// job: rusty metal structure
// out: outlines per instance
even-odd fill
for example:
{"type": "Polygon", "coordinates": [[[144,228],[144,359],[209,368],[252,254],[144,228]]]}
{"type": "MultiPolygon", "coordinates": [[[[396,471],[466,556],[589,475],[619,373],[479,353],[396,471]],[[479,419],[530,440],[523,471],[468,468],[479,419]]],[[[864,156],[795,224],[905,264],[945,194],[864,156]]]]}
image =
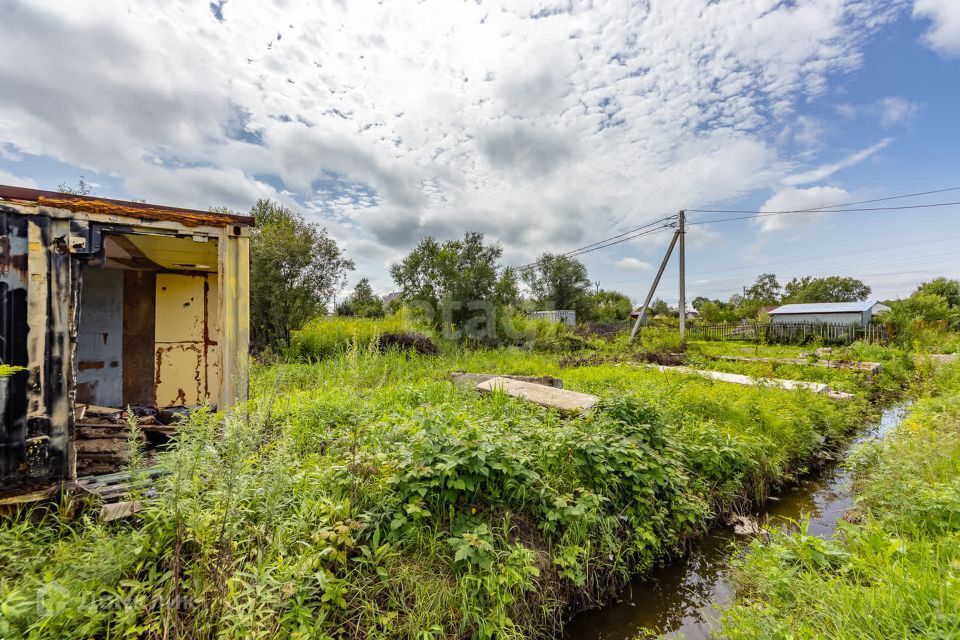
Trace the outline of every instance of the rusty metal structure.
{"type": "Polygon", "coordinates": [[[21,368],[16,373],[0,377],[0,494],[14,493],[116,468],[119,454],[104,435],[122,436],[122,425],[86,416],[87,408],[164,407],[228,406],[246,397],[249,330],[249,238],[254,219],[242,216],[66,194],[0,185],[0,363],[21,368]]]}

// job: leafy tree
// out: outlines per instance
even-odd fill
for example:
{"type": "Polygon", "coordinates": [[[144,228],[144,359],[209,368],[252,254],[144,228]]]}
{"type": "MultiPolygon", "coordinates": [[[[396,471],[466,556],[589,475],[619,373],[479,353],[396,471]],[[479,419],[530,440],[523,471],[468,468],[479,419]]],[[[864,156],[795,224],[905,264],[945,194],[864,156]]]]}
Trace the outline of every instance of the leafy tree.
{"type": "Polygon", "coordinates": [[[696,296],[691,303],[693,308],[699,311],[702,305],[706,303],[712,301],[708,298],[703,296],[696,296]]]}
{"type": "Polygon", "coordinates": [[[765,304],[775,304],[779,302],[781,295],[781,287],[775,275],[767,273],[759,275],[754,284],[746,290],[744,298],[765,304]]]}
{"type": "Polygon", "coordinates": [[[705,299],[697,309],[699,314],[699,319],[704,321],[713,323],[728,322],[735,322],[738,318],[738,314],[734,307],[728,304],[718,300],[713,300],[705,299]]]}
{"type": "Polygon", "coordinates": [[[576,309],[581,299],[589,294],[591,283],[588,277],[586,267],[578,260],[566,256],[544,253],[539,257],[534,266],[523,272],[523,279],[530,289],[532,297],[541,309],[576,309]]]}
{"type": "Polygon", "coordinates": [[[871,290],[869,286],[856,278],[836,276],[817,278],[810,276],[805,276],[801,278],[794,278],[784,286],[783,303],[815,303],[838,302],[852,302],[865,300],[870,294],[871,290]]]}
{"type": "Polygon", "coordinates": [[[903,326],[915,320],[930,321],[945,321],[956,322],[959,313],[951,308],[946,298],[937,294],[921,292],[916,292],[908,298],[893,303],[889,316],[894,323],[903,326]]]}
{"type": "Polygon", "coordinates": [[[57,187],[57,191],[67,194],[82,196],[89,196],[94,195],[94,190],[92,185],[86,181],[84,176],[80,175],[76,188],[64,183],[60,183],[57,187]]]}
{"type": "Polygon", "coordinates": [[[657,316],[675,316],[679,317],[679,312],[668,304],[664,300],[657,298],[651,304],[648,310],[648,316],[654,317],[657,316]]]}
{"type": "Polygon", "coordinates": [[[303,219],[301,215],[269,200],[259,200],[249,212],[257,219],[251,234],[250,296],[252,341],[255,348],[282,348],[289,343],[291,331],[298,329],[307,321],[325,312],[325,305],[335,291],[343,285],[346,272],[354,268],[353,262],[345,258],[340,248],[324,229],[303,219]]]}
{"type": "Polygon", "coordinates": [[[499,244],[487,245],[483,243],[483,233],[467,232],[462,239],[440,243],[432,237],[426,237],[399,263],[391,265],[390,272],[400,290],[404,302],[427,313],[436,329],[470,330],[471,323],[492,321],[489,314],[500,302],[516,295],[515,281],[510,273],[499,274],[499,260],[503,251],[499,244]]]}
{"type": "Polygon", "coordinates": [[[960,307],[960,281],[943,277],[939,277],[929,282],[923,283],[917,288],[913,295],[922,294],[931,294],[938,295],[944,298],[950,307],[960,307]]]}
{"type": "Polygon", "coordinates": [[[384,311],[382,300],[374,294],[368,278],[361,278],[355,286],[353,293],[342,303],[337,305],[336,312],[339,315],[346,315],[362,317],[383,317],[384,311]]]}
{"type": "Polygon", "coordinates": [[[494,296],[495,302],[498,307],[511,307],[516,308],[521,305],[522,299],[516,270],[511,267],[505,267],[502,272],[496,283],[494,290],[494,296]]]}
{"type": "Polygon", "coordinates": [[[587,295],[581,298],[577,313],[578,319],[602,322],[612,322],[628,319],[633,308],[630,298],[618,291],[600,290],[595,293],[587,295]]]}

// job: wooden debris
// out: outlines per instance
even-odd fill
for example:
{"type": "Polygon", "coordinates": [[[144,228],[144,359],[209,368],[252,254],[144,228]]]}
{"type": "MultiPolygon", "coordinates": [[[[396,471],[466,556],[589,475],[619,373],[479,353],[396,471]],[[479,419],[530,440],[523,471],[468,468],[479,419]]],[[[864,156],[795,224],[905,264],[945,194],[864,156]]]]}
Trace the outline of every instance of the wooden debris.
{"type": "Polygon", "coordinates": [[[101,508],[100,515],[102,522],[108,522],[123,518],[128,517],[142,510],[144,505],[137,501],[125,501],[116,503],[104,504],[101,508]]]}
{"type": "Polygon", "coordinates": [[[755,518],[741,515],[731,514],[726,521],[729,526],[733,526],[735,535],[759,535],[761,531],[761,527],[755,518]]]}
{"type": "Polygon", "coordinates": [[[695,375],[720,381],[749,386],[765,385],[787,390],[808,390],[818,394],[822,394],[838,400],[849,400],[855,398],[854,394],[832,390],[829,386],[823,383],[780,379],[758,379],[742,374],[735,374],[716,371],[694,369],[687,367],[670,367],[654,365],[648,365],[661,371],[674,371],[687,374],[695,375]]]}
{"type": "Polygon", "coordinates": [[[956,361],[958,357],[957,352],[952,354],[929,354],[928,356],[935,365],[943,365],[950,364],[956,361]]]}
{"type": "MultiPolygon", "coordinates": [[[[133,488],[129,472],[125,471],[101,475],[97,475],[80,478],[72,484],[71,489],[80,493],[93,494],[106,502],[116,501],[123,497],[133,488]]],[[[142,481],[136,486],[143,488],[145,492],[149,493],[149,484],[155,478],[162,475],[166,475],[167,471],[159,468],[150,468],[142,471],[142,481]]]]}
{"type": "Polygon", "coordinates": [[[710,356],[714,359],[730,361],[792,364],[807,366],[841,369],[851,369],[867,373],[872,376],[881,370],[883,364],[876,362],[824,359],[812,361],[802,358],[747,357],[741,356],[717,355],[719,356],[710,356]]]}
{"type": "Polygon", "coordinates": [[[552,387],[530,382],[503,377],[495,377],[478,384],[476,388],[481,392],[486,393],[501,391],[511,396],[533,402],[539,405],[564,411],[577,411],[592,408],[600,399],[596,396],[552,387]]]}

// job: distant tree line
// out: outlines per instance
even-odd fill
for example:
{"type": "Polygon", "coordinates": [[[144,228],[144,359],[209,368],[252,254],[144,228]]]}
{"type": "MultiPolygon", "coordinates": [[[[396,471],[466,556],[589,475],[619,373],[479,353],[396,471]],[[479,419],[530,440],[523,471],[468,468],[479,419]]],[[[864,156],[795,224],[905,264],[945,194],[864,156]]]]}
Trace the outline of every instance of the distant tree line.
{"type": "MultiPolygon", "coordinates": [[[[435,328],[461,335],[475,329],[496,329],[486,325],[535,310],[573,309],[581,322],[609,322],[626,320],[635,306],[624,293],[602,289],[590,280],[586,266],[574,257],[546,252],[528,267],[518,269],[502,264],[502,246],[487,242],[481,232],[466,232],[462,238],[442,242],[428,236],[389,269],[398,293],[389,306],[375,294],[367,277],[359,278],[350,294],[333,306],[335,314],[376,318],[405,306],[435,328]]],[[[341,290],[354,265],[327,231],[293,211],[274,202],[261,199],[250,211],[257,221],[251,236],[251,325],[254,348],[282,348],[289,342],[290,334],[312,318],[325,314],[335,293],[341,290]]],[[[840,276],[793,278],[782,286],[774,273],[760,274],[752,284],[725,300],[696,296],[691,303],[702,322],[734,322],[761,318],[766,307],[793,303],[848,302],[866,300],[872,292],[869,286],[856,278],[840,276]]],[[[960,310],[960,282],[940,277],[921,286],[910,298],[893,302],[891,318],[942,321],[957,327],[960,310]]],[[[678,310],[659,298],[649,308],[648,317],[677,317],[678,310]]]]}

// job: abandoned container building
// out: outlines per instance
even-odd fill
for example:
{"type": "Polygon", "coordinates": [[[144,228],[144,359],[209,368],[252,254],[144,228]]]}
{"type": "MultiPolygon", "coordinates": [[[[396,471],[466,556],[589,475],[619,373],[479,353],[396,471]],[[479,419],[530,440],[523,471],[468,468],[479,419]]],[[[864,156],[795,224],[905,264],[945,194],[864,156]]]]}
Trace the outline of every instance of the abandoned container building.
{"type": "Polygon", "coordinates": [[[120,408],[140,407],[138,414],[162,436],[174,429],[155,420],[164,408],[232,404],[247,394],[246,363],[249,334],[249,235],[253,220],[248,217],[5,186],[0,186],[0,364],[19,367],[15,373],[0,376],[0,494],[17,492],[117,469],[123,463],[125,429],[120,408]]]}

